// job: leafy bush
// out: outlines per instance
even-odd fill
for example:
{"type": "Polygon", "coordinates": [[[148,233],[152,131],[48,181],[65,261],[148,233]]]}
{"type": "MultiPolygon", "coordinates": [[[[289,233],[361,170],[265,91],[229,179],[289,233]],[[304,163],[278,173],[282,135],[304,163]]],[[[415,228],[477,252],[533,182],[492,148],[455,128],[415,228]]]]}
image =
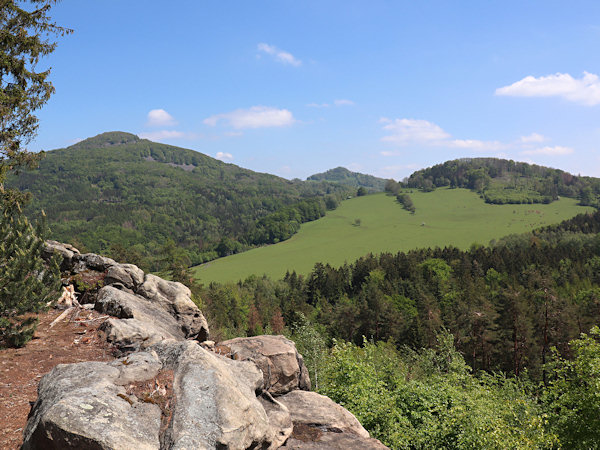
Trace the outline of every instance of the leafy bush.
{"type": "Polygon", "coordinates": [[[401,353],[389,344],[365,342],[362,348],[350,343],[335,343],[322,376],[321,391],[354,413],[371,434],[393,449],[414,448],[487,448],[491,449],[522,448],[550,448],[558,444],[556,436],[546,430],[546,418],[530,392],[531,386],[526,382],[493,375],[474,376],[462,356],[454,348],[452,334],[444,333],[438,335],[437,348],[415,352],[407,350],[401,353]]]}

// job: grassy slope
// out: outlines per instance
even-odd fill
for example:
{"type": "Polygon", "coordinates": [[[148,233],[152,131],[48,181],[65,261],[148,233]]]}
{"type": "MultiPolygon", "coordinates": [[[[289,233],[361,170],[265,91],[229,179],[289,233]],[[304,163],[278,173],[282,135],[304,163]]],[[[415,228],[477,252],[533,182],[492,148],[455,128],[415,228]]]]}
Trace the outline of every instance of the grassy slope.
{"type": "Polygon", "coordinates": [[[307,274],[318,261],[340,266],[345,261],[352,261],[370,252],[375,253],[404,251],[416,248],[452,245],[465,249],[473,243],[487,244],[491,240],[510,234],[526,232],[538,227],[558,222],[593,208],[576,206],[576,200],[565,198],[547,205],[487,205],[474,193],[465,189],[438,189],[432,193],[415,192],[410,194],[416,207],[416,215],[411,215],[398,204],[394,197],[377,194],[344,201],[339,207],[320,220],[303,224],[299,232],[287,241],[216,260],[193,269],[195,274],[202,282],[219,281],[236,281],[252,274],[266,274],[274,278],[281,278],[287,270],[307,274]],[[361,226],[352,225],[357,218],[361,219],[361,226]]]}

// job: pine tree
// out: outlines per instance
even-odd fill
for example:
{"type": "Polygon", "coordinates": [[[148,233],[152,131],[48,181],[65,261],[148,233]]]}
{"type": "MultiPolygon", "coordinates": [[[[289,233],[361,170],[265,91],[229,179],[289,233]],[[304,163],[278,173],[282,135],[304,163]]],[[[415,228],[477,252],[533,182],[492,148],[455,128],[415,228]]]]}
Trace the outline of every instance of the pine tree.
{"type": "Polygon", "coordinates": [[[57,299],[60,286],[60,276],[57,258],[51,259],[48,264],[43,263],[42,252],[44,247],[45,221],[40,221],[35,229],[23,214],[19,205],[15,204],[3,209],[0,216],[0,345],[21,347],[32,338],[37,324],[37,317],[31,314],[45,309],[49,303],[57,299]]]}
{"type": "Polygon", "coordinates": [[[45,226],[44,220],[34,228],[22,213],[22,205],[28,200],[28,195],[17,190],[5,189],[4,183],[9,173],[17,173],[22,168],[33,168],[41,155],[29,152],[25,147],[35,136],[39,121],[33,113],[47,102],[54,89],[48,78],[50,70],[40,70],[36,67],[40,59],[54,51],[56,44],[50,37],[67,34],[71,31],[53,24],[48,14],[56,0],[1,0],[0,5],[0,345],[23,346],[33,335],[38,320],[31,314],[39,311],[57,297],[60,281],[57,262],[53,260],[46,267],[41,257],[44,244],[45,226]]]}

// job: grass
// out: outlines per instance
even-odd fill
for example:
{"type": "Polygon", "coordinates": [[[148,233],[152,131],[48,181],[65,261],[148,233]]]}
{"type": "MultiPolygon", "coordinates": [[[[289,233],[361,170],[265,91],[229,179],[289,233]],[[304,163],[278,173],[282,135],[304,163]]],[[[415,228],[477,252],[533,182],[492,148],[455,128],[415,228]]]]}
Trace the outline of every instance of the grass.
{"type": "Polygon", "coordinates": [[[261,275],[265,274],[275,279],[282,278],[288,270],[306,274],[311,271],[317,261],[337,266],[371,253],[407,251],[415,248],[453,245],[462,249],[469,248],[473,243],[486,244],[505,235],[530,231],[535,228],[559,222],[580,213],[594,209],[578,206],[575,199],[564,198],[547,205],[540,204],[526,205],[492,205],[484,203],[477,194],[465,189],[438,189],[432,193],[409,192],[416,209],[416,214],[410,214],[391,196],[378,194],[355,198],[342,202],[338,208],[319,220],[303,224],[299,232],[287,241],[223,258],[195,267],[194,274],[203,283],[214,281],[223,282],[244,279],[252,274],[261,275]]]}

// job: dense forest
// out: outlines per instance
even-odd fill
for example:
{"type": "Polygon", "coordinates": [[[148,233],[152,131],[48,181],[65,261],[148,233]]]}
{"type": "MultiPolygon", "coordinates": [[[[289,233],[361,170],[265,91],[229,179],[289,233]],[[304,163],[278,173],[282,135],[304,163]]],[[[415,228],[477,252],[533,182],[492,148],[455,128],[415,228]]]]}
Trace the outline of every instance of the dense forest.
{"type": "Polygon", "coordinates": [[[320,390],[350,408],[376,436],[394,448],[597,448],[600,430],[592,427],[600,405],[593,397],[598,379],[584,372],[598,370],[600,363],[599,331],[593,328],[600,320],[600,212],[580,215],[567,221],[526,234],[508,236],[486,247],[476,246],[467,251],[451,248],[422,249],[394,254],[368,255],[342,267],[317,264],[307,277],[289,273],[281,280],[253,277],[241,282],[194,287],[217,337],[287,332],[295,339],[305,355],[320,390]],[[587,402],[582,409],[567,413],[578,402],[587,402]]]}
{"type": "MultiPolygon", "coordinates": [[[[575,176],[564,171],[526,163],[493,158],[465,158],[446,162],[426,169],[416,171],[401,184],[405,187],[416,188],[428,191],[444,186],[468,188],[479,192],[486,202],[495,204],[518,203],[549,203],[562,196],[580,199],[581,204],[598,207],[600,203],[600,180],[592,177],[575,176]]],[[[387,184],[388,191],[394,191],[393,184],[387,184]]]]}
{"type": "Polygon", "coordinates": [[[34,196],[28,210],[32,214],[44,209],[54,239],[71,243],[84,249],[135,263],[147,269],[157,270],[164,255],[163,248],[173,242],[184,251],[188,264],[196,264],[258,245],[273,243],[289,238],[298,229],[300,224],[323,216],[327,208],[333,209],[342,198],[354,193],[356,189],[324,181],[290,181],[273,175],[258,173],[216,160],[198,152],[152,142],[127,133],[111,132],[88,139],[67,148],[48,152],[37,170],[23,173],[9,180],[8,185],[31,192],[34,196]]]}

